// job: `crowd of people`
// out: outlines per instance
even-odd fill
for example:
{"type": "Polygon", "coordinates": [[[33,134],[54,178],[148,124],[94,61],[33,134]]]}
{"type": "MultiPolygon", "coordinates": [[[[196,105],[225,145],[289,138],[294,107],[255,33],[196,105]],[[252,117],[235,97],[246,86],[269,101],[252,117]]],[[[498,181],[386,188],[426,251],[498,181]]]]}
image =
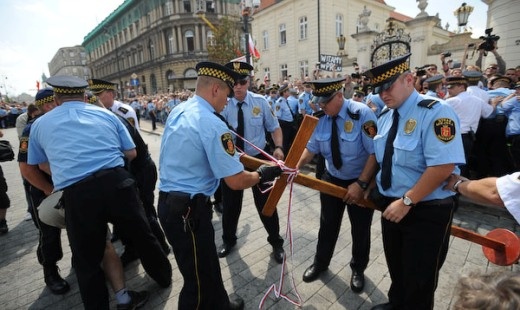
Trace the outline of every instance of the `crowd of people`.
{"type": "MultiPolygon", "coordinates": [[[[520,67],[508,69],[496,50],[491,51],[498,62],[481,71],[482,53],[475,66],[453,67],[443,53],[440,57],[442,74],[435,63],[411,69],[409,53],[361,73],[356,63],[352,74],[314,72],[314,77],[260,84],[251,77],[253,66],[242,62],[231,62],[225,65],[208,62],[197,63],[197,82],[195,91],[185,90],[169,94],[141,95],[117,101],[117,84],[97,79],[86,81],[73,77],[55,76],[46,81],[51,87],[37,92],[34,105],[1,105],[0,125],[26,127],[20,135],[19,161],[32,218],[40,234],[37,256],[43,269],[47,285],[54,294],[66,294],[70,285],[59,275],[57,264],[62,256],[60,233],[64,225],[68,235],[82,299],[86,309],[108,309],[108,292],[104,280],[109,279],[120,309],[140,307],[148,300],[148,292],[137,292],[125,288],[123,267],[138,257],[147,273],[163,288],[171,284],[172,268],[167,257],[171,246],[184,281],[179,300],[179,309],[243,309],[242,298],[230,299],[223,285],[219,259],[228,255],[237,244],[236,232],[242,207],[243,189],[252,188],[255,205],[266,232],[274,260],[281,264],[285,260],[284,241],[281,235],[278,214],[268,217],[261,213],[269,194],[262,189],[282,174],[283,164],[263,165],[255,170],[244,169],[238,158],[241,153],[263,159],[265,151],[283,163],[304,115],[314,115],[320,120],[297,164],[298,169],[314,160],[317,164],[316,177],[347,189],[343,199],[320,193],[321,212],[315,261],[303,273],[303,282],[315,281],[330,266],[345,209],[351,224],[352,248],[350,288],[355,292],[362,292],[365,284],[364,271],[370,260],[370,232],[374,210],[364,207],[363,200],[369,197],[382,212],[381,222],[385,255],[391,280],[387,303],[374,306],[374,310],[407,309],[432,309],[438,276],[448,251],[449,229],[457,203],[456,193],[478,201],[504,206],[518,219],[519,181],[516,171],[520,170],[520,67]],[[164,125],[158,171],[139,132],[141,118],[149,118],[155,131],[158,122],[164,125]],[[38,208],[46,197],[59,191],[65,212],[59,229],[41,220],[38,208]],[[212,205],[222,214],[222,245],[216,247],[211,217],[212,205]],[[120,258],[114,255],[108,222],[125,246],[125,254],[120,258]],[[157,179],[159,192],[157,210],[154,194],[157,179]],[[479,190],[486,186],[494,187],[494,191],[479,190]]],[[[8,232],[5,216],[9,203],[6,185],[0,187],[0,234],[8,232]]]]}

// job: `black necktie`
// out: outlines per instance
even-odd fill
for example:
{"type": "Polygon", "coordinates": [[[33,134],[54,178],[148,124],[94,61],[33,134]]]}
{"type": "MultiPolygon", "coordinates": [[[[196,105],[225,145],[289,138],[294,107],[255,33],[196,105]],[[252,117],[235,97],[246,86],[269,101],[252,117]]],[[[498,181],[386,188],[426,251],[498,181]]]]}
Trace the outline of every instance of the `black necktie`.
{"type": "MultiPolygon", "coordinates": [[[[237,102],[238,108],[237,118],[238,124],[236,130],[237,134],[241,136],[242,137],[244,137],[244,117],[243,113],[242,106],[245,102],[239,102],[238,104],[237,102]]],[[[237,137],[236,142],[236,146],[242,150],[244,150],[244,144],[243,140],[237,137]]]]}
{"type": "Polygon", "coordinates": [[[342,165],[342,161],[340,151],[338,133],[338,127],[336,123],[337,116],[333,116],[335,117],[332,117],[332,122],[331,143],[331,151],[332,155],[333,163],[336,169],[340,169],[342,165]]]}
{"type": "Polygon", "coordinates": [[[391,187],[391,183],[392,158],[394,151],[393,143],[396,137],[399,119],[399,115],[396,109],[393,112],[393,122],[388,134],[388,137],[386,141],[384,155],[382,164],[381,181],[381,185],[384,191],[385,190],[391,187]]]}

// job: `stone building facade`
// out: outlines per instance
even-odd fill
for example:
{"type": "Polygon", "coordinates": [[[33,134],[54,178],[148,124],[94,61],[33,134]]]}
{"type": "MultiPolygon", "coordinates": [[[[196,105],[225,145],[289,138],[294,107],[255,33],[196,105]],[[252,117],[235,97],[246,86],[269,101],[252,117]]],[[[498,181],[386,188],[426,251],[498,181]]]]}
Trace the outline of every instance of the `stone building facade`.
{"type": "Polygon", "coordinates": [[[78,45],[71,47],[64,47],[59,49],[48,65],[50,76],[59,75],[71,75],[79,77],[79,78],[88,79],[92,76],[88,64],[88,60],[87,55],[83,46],[78,45]]]}

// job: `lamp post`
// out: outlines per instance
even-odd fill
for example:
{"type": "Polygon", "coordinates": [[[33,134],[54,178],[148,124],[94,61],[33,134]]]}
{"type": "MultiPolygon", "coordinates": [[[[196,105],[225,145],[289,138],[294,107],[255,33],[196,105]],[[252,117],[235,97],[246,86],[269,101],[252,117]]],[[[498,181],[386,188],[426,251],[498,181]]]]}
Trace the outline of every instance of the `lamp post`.
{"type": "Polygon", "coordinates": [[[245,45],[246,61],[249,65],[250,64],[251,54],[249,48],[249,40],[248,23],[249,17],[252,9],[251,6],[245,6],[247,5],[245,2],[242,12],[244,32],[244,41],[245,45]]]}
{"type": "Polygon", "coordinates": [[[344,50],[346,39],[346,38],[343,34],[339,34],[341,35],[335,40],[337,41],[339,50],[338,49],[337,55],[340,56],[344,55],[344,50]]]}
{"type": "MultiPolygon", "coordinates": [[[[457,17],[459,29],[459,32],[461,32],[461,27],[465,26],[467,25],[469,16],[472,12],[474,8],[475,7],[470,6],[465,3],[462,3],[462,5],[454,11],[454,15],[457,17]]],[[[466,32],[468,28],[464,27],[464,32],[466,32]]]]}

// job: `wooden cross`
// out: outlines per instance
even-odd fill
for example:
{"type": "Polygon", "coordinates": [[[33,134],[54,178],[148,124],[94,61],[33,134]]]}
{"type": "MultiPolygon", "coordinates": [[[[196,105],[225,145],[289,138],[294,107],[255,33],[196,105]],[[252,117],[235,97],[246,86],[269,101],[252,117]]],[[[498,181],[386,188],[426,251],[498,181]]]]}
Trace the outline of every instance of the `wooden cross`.
{"type": "MultiPolygon", "coordinates": [[[[490,261],[498,265],[507,266],[512,264],[518,261],[520,257],[520,238],[510,231],[505,229],[496,229],[490,232],[487,236],[483,236],[472,231],[453,225],[451,227],[451,235],[482,245],[484,254],[490,261]]],[[[312,116],[306,115],[299,129],[292,146],[287,155],[285,162],[285,166],[294,168],[298,162],[318,122],[318,118],[312,116]]],[[[314,189],[326,194],[342,199],[347,193],[348,189],[302,174],[298,173],[294,180],[295,183],[314,189]]],[[[266,216],[272,216],[287,184],[288,174],[282,174],[275,184],[271,191],[262,211],[262,214],[266,216]]],[[[250,169],[256,169],[263,164],[271,164],[268,162],[243,154],[240,159],[244,166],[250,169]]],[[[356,203],[357,205],[381,211],[372,201],[365,199],[356,203]]]]}

